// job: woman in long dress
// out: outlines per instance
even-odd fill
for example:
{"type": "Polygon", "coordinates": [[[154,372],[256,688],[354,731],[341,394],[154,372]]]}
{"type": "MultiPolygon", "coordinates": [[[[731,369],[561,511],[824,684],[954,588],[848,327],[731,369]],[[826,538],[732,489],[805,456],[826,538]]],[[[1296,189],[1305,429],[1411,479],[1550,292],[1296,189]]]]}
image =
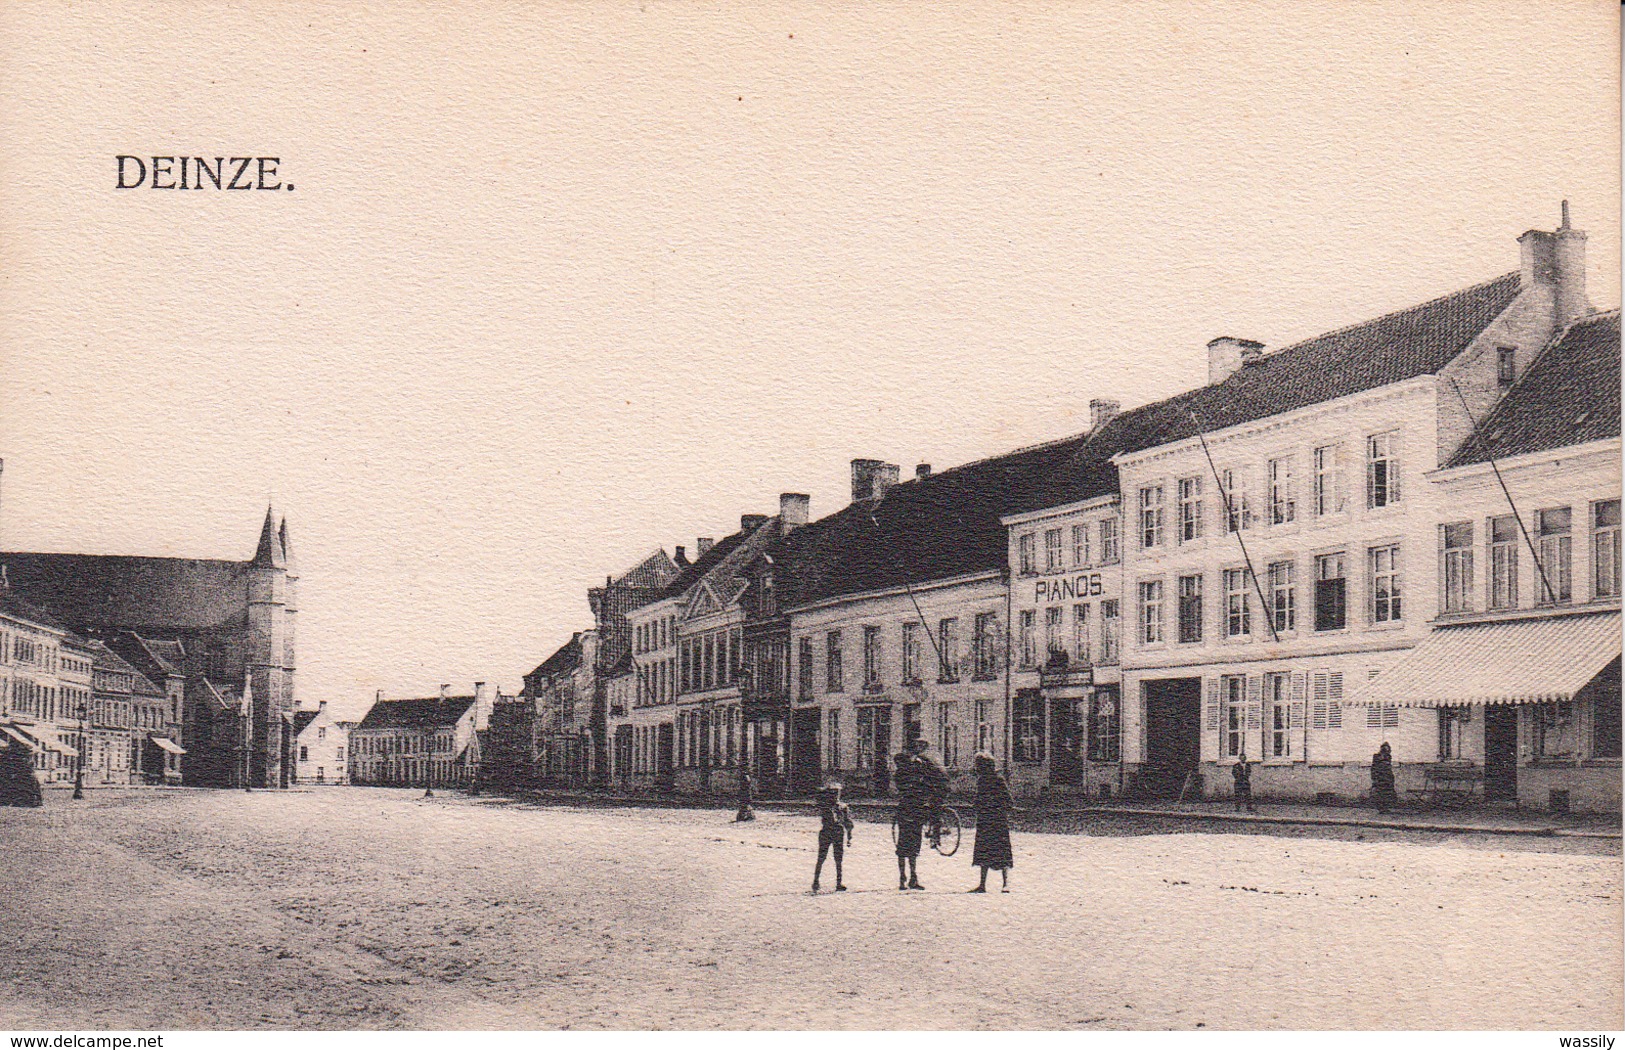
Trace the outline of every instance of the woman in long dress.
{"type": "Polygon", "coordinates": [[[1009,828],[1009,819],[1014,807],[1007,783],[999,772],[991,755],[980,752],[976,757],[977,792],[975,808],[975,831],[972,864],[980,868],[980,883],[968,892],[985,893],[989,869],[997,869],[1001,872],[1003,892],[1009,892],[1009,872],[1014,863],[1009,828]]]}
{"type": "Polygon", "coordinates": [[[1385,741],[1374,755],[1371,765],[1371,796],[1372,802],[1379,813],[1385,813],[1392,809],[1397,808],[1398,800],[1393,770],[1390,745],[1385,741]]]}

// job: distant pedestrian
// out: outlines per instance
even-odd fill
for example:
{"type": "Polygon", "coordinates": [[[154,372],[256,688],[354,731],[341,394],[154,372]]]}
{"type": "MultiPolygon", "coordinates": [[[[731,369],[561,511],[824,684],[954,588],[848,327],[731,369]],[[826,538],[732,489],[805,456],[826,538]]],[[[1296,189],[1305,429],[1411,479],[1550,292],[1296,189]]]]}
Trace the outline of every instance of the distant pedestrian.
{"type": "Polygon", "coordinates": [[[1234,800],[1236,812],[1241,812],[1244,806],[1249,813],[1257,813],[1252,796],[1250,763],[1244,750],[1232,768],[1232,774],[1234,782],[1234,800]]]}
{"type": "Polygon", "coordinates": [[[976,755],[973,766],[978,780],[975,808],[975,832],[972,865],[980,867],[980,883],[968,892],[985,893],[989,869],[1001,871],[1002,892],[1009,893],[1009,872],[1013,865],[1013,855],[1008,822],[1014,807],[1006,780],[997,770],[993,756],[984,752],[976,755]]]}
{"type": "Polygon", "coordinates": [[[821,821],[818,840],[818,852],[811,892],[817,893],[820,888],[820,878],[827,855],[833,850],[836,878],[836,891],[846,891],[843,875],[844,848],[851,843],[854,827],[849,808],[841,799],[842,784],[830,782],[818,792],[818,808],[821,821]]]}
{"type": "Polygon", "coordinates": [[[1383,742],[1373,757],[1371,765],[1371,801],[1379,813],[1385,813],[1397,807],[1398,801],[1392,763],[1390,743],[1383,742]]]}
{"type": "Polygon", "coordinates": [[[754,792],[754,779],[749,772],[742,772],[739,781],[738,808],[736,815],[735,822],[747,822],[756,819],[753,808],[754,792]]]}

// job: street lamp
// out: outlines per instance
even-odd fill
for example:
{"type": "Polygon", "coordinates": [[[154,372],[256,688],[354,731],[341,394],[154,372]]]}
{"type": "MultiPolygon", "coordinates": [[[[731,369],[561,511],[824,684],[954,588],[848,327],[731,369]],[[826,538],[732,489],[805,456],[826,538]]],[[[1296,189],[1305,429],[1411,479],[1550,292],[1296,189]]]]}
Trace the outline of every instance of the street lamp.
{"type": "Polygon", "coordinates": [[[75,770],[74,789],[71,798],[77,800],[83,799],[83,772],[85,745],[85,720],[87,709],[85,702],[81,698],[78,708],[78,743],[75,770]]]}

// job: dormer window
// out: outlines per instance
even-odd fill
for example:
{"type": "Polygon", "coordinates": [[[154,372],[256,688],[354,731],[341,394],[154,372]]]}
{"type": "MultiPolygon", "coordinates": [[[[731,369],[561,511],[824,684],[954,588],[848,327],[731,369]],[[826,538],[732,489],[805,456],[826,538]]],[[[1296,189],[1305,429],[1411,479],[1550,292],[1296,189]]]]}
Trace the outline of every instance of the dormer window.
{"type": "Polygon", "coordinates": [[[774,615],[776,611],[776,594],[774,588],[774,580],[772,574],[763,574],[759,579],[758,610],[761,615],[774,615]]]}
{"type": "Polygon", "coordinates": [[[1504,389],[1511,386],[1516,381],[1516,350],[1512,347],[1498,347],[1497,352],[1498,384],[1504,389]]]}

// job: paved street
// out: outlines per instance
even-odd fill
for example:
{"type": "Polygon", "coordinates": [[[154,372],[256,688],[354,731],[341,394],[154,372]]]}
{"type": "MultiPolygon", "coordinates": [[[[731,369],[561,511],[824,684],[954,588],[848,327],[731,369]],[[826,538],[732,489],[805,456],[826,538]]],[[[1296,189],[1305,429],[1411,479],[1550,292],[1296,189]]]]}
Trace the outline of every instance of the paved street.
{"type": "Polygon", "coordinates": [[[990,1028],[1621,1028],[1621,866],[1615,846],[1388,835],[1367,841],[1261,834],[1017,834],[1012,895],[970,896],[969,835],[960,856],[922,861],[926,893],[898,893],[886,828],[860,823],[847,872],[850,893],[808,895],[816,824],[808,816],[767,813],[756,824],[734,825],[719,811],[549,808],[451,795],[423,801],[419,792],[340,788],[296,793],[107,791],[77,805],[54,792],[43,811],[0,810],[0,1028],[990,1028]]]}

